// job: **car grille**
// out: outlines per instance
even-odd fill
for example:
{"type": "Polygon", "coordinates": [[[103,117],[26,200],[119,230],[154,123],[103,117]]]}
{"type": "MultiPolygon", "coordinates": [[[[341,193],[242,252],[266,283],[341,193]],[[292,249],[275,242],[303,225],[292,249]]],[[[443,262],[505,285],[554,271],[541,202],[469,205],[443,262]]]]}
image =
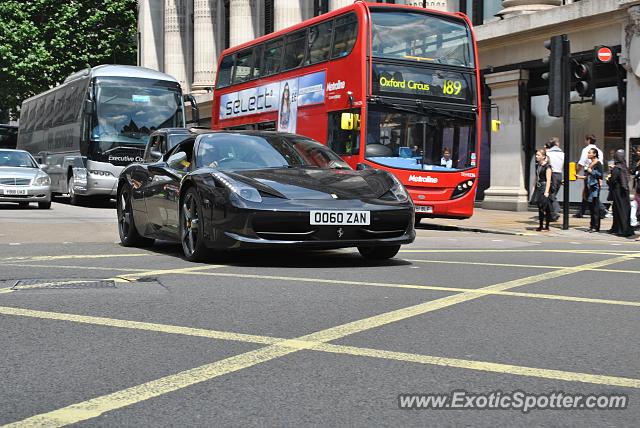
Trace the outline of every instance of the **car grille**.
{"type": "Polygon", "coordinates": [[[31,179],[27,178],[0,178],[0,185],[28,185],[31,183],[31,179]]]}
{"type": "Polygon", "coordinates": [[[366,226],[325,226],[309,225],[309,212],[297,213],[280,213],[276,215],[269,213],[255,213],[252,220],[254,232],[261,238],[271,240],[304,241],[345,240],[359,240],[393,238],[403,236],[413,219],[408,211],[383,211],[377,212],[371,211],[371,224],[366,226]],[[342,233],[337,233],[340,228],[342,233]]]}

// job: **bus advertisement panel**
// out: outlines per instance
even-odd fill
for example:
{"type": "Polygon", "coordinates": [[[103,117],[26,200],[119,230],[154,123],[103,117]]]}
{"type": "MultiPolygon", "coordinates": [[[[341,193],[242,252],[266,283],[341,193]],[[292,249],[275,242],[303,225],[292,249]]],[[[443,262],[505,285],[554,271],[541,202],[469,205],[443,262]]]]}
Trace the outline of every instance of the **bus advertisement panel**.
{"type": "Polygon", "coordinates": [[[475,43],[469,21],[463,14],[450,14],[411,6],[368,3],[357,1],[351,5],[225,51],[221,54],[213,106],[213,129],[269,129],[302,134],[326,144],[354,168],[381,168],[395,174],[407,188],[416,204],[416,217],[452,217],[465,218],[471,216],[478,182],[480,123],[479,75],[475,43]]]}

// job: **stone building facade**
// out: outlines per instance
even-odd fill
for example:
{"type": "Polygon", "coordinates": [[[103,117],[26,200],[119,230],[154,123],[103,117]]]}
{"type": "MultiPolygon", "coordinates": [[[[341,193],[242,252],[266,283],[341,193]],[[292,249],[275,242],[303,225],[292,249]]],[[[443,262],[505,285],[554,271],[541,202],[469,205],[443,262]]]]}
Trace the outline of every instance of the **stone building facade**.
{"type": "MultiPolygon", "coordinates": [[[[462,11],[472,18],[478,43],[484,102],[483,156],[481,163],[481,198],[483,207],[514,210],[527,209],[534,151],[552,136],[562,137],[562,119],[550,117],[547,112],[548,88],[541,76],[548,69],[541,59],[549,54],[542,44],[553,35],[567,34],[571,42],[572,57],[580,61],[589,58],[595,46],[610,46],[614,52],[614,63],[597,67],[596,103],[572,104],[571,150],[568,156],[577,161],[585,134],[595,134],[606,158],[611,150],[630,147],[640,141],[640,8],[640,0],[397,0],[394,2],[452,11],[462,11]],[[501,126],[498,132],[489,132],[491,119],[499,116],[501,126]]],[[[201,125],[210,125],[212,90],[215,79],[216,59],[224,48],[240,44],[272,31],[276,31],[322,13],[350,4],[353,0],[139,0],[139,64],[174,75],[186,91],[195,94],[201,107],[201,125]]],[[[572,184],[572,201],[580,198],[580,185],[572,184]]],[[[571,100],[581,101],[574,92],[571,100]]]]}

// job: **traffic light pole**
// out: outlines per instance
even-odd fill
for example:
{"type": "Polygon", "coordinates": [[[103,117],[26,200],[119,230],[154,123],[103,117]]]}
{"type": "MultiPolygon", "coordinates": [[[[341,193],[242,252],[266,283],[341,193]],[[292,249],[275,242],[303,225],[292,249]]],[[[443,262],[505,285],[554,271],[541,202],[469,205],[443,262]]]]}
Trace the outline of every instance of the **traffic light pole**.
{"type": "Polygon", "coordinates": [[[571,109],[570,97],[571,91],[571,58],[570,42],[567,35],[562,35],[563,40],[562,71],[562,92],[564,135],[564,143],[563,188],[563,230],[569,230],[569,224],[570,187],[569,172],[571,124],[571,119],[570,115],[571,109]]]}

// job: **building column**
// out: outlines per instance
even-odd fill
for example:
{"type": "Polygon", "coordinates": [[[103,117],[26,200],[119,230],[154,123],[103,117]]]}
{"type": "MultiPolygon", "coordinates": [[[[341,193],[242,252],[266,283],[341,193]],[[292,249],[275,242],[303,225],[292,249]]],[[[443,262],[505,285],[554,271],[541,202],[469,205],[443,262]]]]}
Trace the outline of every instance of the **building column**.
{"type": "MultiPolygon", "coordinates": [[[[491,90],[491,103],[499,109],[501,123],[499,132],[492,134],[491,139],[491,155],[490,187],[485,192],[485,197],[481,207],[489,209],[516,211],[524,211],[528,209],[528,194],[524,186],[525,163],[522,136],[522,125],[519,115],[519,84],[528,81],[528,70],[515,70],[485,75],[485,81],[491,90]]],[[[482,154],[486,156],[490,154],[482,154]]]]}
{"type": "Polygon", "coordinates": [[[185,93],[190,92],[192,80],[192,66],[193,62],[192,37],[193,32],[192,21],[193,0],[165,0],[165,39],[164,72],[172,76],[178,80],[182,88],[185,93]]]}
{"type": "Polygon", "coordinates": [[[626,76],[627,80],[626,107],[626,136],[625,149],[628,157],[630,153],[630,140],[633,139],[633,144],[637,145],[640,138],[640,6],[631,6],[628,10],[629,17],[626,25],[624,28],[622,51],[620,61],[625,67],[627,71],[626,76]]]}
{"type": "Polygon", "coordinates": [[[353,4],[353,0],[330,0],[329,5],[329,10],[332,11],[339,8],[353,4]]]}
{"type": "Polygon", "coordinates": [[[230,34],[229,47],[231,47],[253,40],[263,34],[262,25],[260,21],[260,13],[256,0],[230,0],[229,5],[230,8],[229,15],[230,34]]]}
{"type": "Polygon", "coordinates": [[[139,0],[138,21],[139,47],[138,65],[160,71],[164,70],[164,4],[153,0],[139,0]]]}
{"type": "Polygon", "coordinates": [[[221,0],[194,0],[194,21],[193,25],[194,33],[194,59],[193,92],[202,92],[214,86],[218,57],[220,53],[221,25],[222,19],[220,19],[222,10],[221,0]]]}
{"type": "Polygon", "coordinates": [[[280,30],[302,22],[305,18],[303,16],[304,11],[302,9],[299,1],[287,0],[274,0],[274,31],[278,31],[280,30]]]}
{"type": "Polygon", "coordinates": [[[549,9],[563,4],[561,0],[502,0],[502,5],[504,9],[500,11],[497,15],[504,18],[517,15],[533,13],[549,9]]]}

